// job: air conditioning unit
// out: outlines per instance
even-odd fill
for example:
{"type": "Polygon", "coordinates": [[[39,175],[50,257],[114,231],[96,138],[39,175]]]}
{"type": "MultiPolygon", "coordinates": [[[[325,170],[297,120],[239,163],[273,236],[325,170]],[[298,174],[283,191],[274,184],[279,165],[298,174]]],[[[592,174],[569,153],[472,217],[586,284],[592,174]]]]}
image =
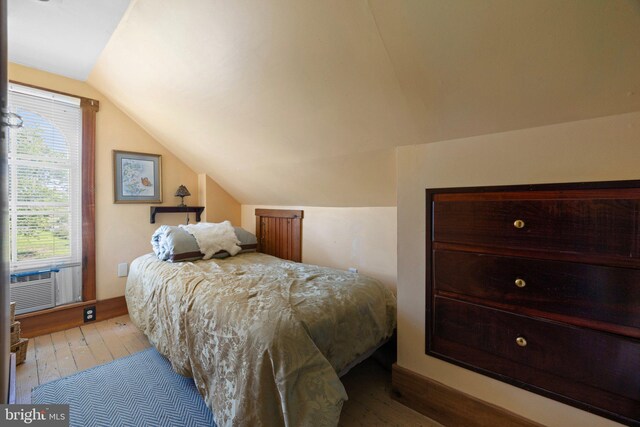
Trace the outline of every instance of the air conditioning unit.
{"type": "Polygon", "coordinates": [[[11,274],[10,293],[11,301],[16,303],[16,314],[21,314],[44,309],[55,307],[55,273],[51,271],[46,272],[21,273],[11,274]]]}

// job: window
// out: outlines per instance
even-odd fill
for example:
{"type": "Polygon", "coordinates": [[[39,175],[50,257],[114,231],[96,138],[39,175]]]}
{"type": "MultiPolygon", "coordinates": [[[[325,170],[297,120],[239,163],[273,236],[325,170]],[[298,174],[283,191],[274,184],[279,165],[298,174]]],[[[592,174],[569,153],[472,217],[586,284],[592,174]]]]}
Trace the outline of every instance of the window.
{"type": "MultiPolygon", "coordinates": [[[[22,127],[9,130],[8,170],[9,178],[9,227],[11,283],[12,299],[17,301],[17,312],[26,312],[84,300],[83,276],[87,277],[85,251],[94,252],[94,247],[89,248],[83,238],[83,216],[88,215],[84,222],[93,245],[93,200],[90,212],[84,208],[83,189],[93,185],[93,164],[89,165],[90,172],[83,170],[83,150],[89,148],[93,160],[93,135],[83,131],[83,122],[88,123],[93,133],[96,108],[91,108],[94,120],[86,122],[86,99],[10,83],[8,97],[8,109],[22,118],[22,127]]],[[[91,282],[95,292],[95,272],[91,282]]]]}

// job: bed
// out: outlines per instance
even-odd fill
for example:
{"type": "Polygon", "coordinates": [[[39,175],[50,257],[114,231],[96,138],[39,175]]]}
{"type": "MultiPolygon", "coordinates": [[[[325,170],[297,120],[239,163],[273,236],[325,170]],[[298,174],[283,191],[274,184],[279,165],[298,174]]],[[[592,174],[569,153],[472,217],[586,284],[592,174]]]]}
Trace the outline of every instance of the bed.
{"type": "Polygon", "coordinates": [[[396,323],[396,304],[394,294],[378,281],[353,273],[283,260],[269,255],[253,252],[222,259],[176,263],[160,261],[152,254],[145,255],[132,262],[126,290],[126,296],[130,317],[158,350],[170,360],[175,371],[186,376],[191,376],[212,412],[219,426],[335,426],[338,422],[343,401],[348,398],[338,375],[392,336],[396,323]]]}

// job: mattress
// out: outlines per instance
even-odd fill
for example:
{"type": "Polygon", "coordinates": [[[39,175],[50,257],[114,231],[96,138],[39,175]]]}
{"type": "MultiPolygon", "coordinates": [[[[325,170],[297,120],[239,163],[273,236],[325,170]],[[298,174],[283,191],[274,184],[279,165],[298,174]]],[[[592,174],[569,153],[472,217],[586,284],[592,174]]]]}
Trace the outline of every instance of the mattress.
{"type": "Polygon", "coordinates": [[[125,290],[130,317],[158,350],[170,360],[175,371],[192,378],[220,426],[337,426],[342,405],[347,396],[337,374],[390,337],[396,326],[396,304],[394,295],[380,282],[359,274],[283,260],[261,253],[248,253],[225,259],[168,264],[148,254],[133,261],[125,290]]]}

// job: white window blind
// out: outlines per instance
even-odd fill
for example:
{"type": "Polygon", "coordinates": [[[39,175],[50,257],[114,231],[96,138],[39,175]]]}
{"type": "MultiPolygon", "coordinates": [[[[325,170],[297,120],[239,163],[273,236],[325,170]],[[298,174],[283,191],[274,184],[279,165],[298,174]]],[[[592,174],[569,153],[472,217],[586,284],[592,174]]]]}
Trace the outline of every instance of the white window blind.
{"type": "Polygon", "coordinates": [[[9,111],[17,114],[23,119],[23,126],[9,131],[9,204],[11,263],[11,271],[52,266],[61,266],[80,263],[82,255],[82,228],[81,207],[82,185],[81,153],[82,141],[82,116],[79,99],[10,83],[8,101],[9,111]]]}

